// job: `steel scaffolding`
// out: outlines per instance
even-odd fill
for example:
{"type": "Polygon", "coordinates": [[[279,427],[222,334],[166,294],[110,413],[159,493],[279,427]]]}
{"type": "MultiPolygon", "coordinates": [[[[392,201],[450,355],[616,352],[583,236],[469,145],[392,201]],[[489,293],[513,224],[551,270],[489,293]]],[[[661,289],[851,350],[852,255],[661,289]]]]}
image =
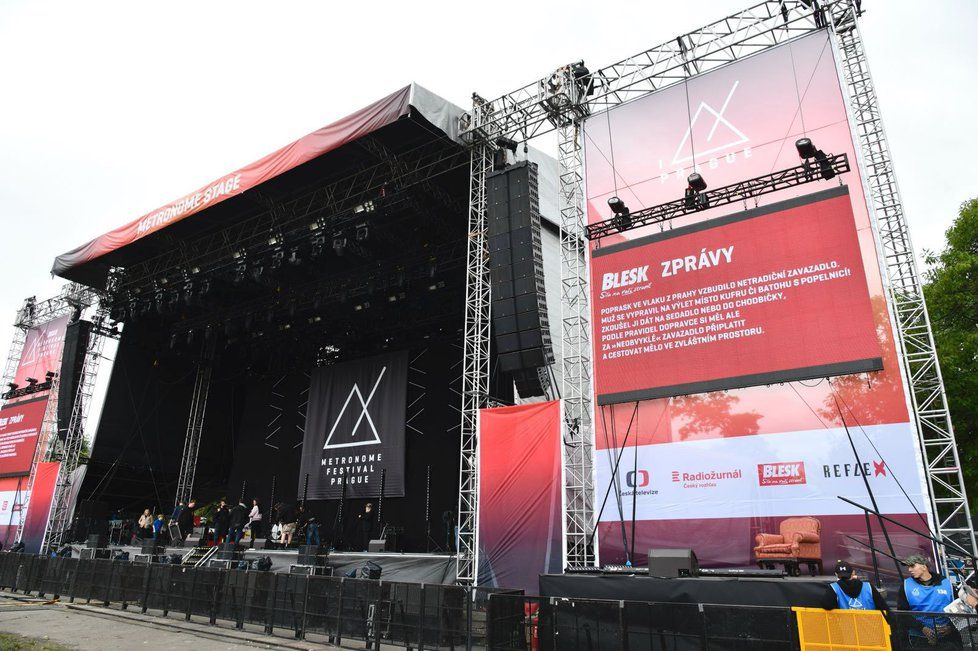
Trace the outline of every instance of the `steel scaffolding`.
{"type": "Polygon", "coordinates": [[[208,331],[202,343],[192,396],[190,411],[174,501],[175,506],[180,502],[187,503],[192,497],[197,465],[197,460],[210,386],[216,342],[213,332],[208,331]]]}
{"type": "MultiPolygon", "coordinates": [[[[486,149],[499,136],[524,141],[555,129],[559,131],[562,311],[561,327],[562,375],[561,394],[565,402],[565,503],[566,567],[594,564],[598,559],[586,542],[593,528],[593,432],[587,260],[584,236],[583,181],[579,135],[585,117],[821,29],[831,30],[841,57],[857,136],[883,248],[892,301],[926,467],[938,531],[976,549],[961,472],[928,317],[876,101],[856,23],[857,3],[846,0],[818,4],[800,0],[769,0],[591,73],[580,64],[567,65],[546,77],[488,102],[474,94],[474,107],[460,131],[486,165],[486,149]]],[[[474,412],[463,410],[463,459],[459,484],[467,493],[460,500],[460,524],[478,522],[476,492],[478,469],[473,460],[478,445],[474,412]]],[[[489,328],[475,328],[474,313],[487,320],[486,303],[467,303],[466,350],[488,350],[489,328]]],[[[488,368],[467,361],[463,378],[469,411],[484,403],[484,395],[473,395],[484,387],[488,368]]],[[[480,229],[472,225],[484,216],[484,168],[473,168],[470,190],[470,237],[480,229]]],[[[483,266],[477,273],[469,267],[468,295],[476,298],[486,292],[483,266]]],[[[474,532],[460,529],[460,550],[475,554],[474,532]]],[[[470,582],[474,574],[459,572],[460,582],[470,582]]]]}
{"type": "MultiPolygon", "coordinates": [[[[932,510],[938,534],[950,537],[974,554],[978,552],[942,376],[914,253],[878,103],[853,7],[846,1],[833,6],[832,22],[835,42],[847,91],[854,129],[884,258],[890,296],[915,419],[925,463],[932,510]]],[[[944,566],[948,562],[942,547],[937,551],[944,566]]]]}
{"type": "MultiPolygon", "coordinates": [[[[465,310],[463,348],[462,394],[460,438],[460,460],[457,549],[457,581],[464,584],[474,584],[478,575],[478,412],[487,403],[489,374],[490,316],[491,289],[488,274],[488,249],[486,231],[487,196],[486,187],[486,176],[491,169],[493,148],[489,134],[482,134],[471,147],[467,247],[465,310]]],[[[484,105],[480,98],[474,96],[473,116],[478,120],[484,105]]]]}
{"type": "Polygon", "coordinates": [[[48,451],[48,461],[59,461],[60,465],[51,508],[51,513],[46,526],[41,552],[56,550],[70,540],[69,534],[74,506],[71,500],[74,471],[78,468],[85,435],[85,427],[99,369],[103,357],[102,353],[106,337],[116,335],[107,329],[108,309],[103,302],[98,308],[93,321],[84,355],[81,373],[71,408],[68,427],[63,440],[53,442],[48,451]]]}

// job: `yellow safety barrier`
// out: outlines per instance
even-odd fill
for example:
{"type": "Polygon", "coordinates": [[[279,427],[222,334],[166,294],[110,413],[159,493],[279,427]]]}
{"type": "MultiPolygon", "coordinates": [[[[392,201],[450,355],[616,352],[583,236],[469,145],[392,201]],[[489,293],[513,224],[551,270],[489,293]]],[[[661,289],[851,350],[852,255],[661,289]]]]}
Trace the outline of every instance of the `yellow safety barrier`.
{"type": "Polygon", "coordinates": [[[808,608],[794,607],[796,613],[801,651],[891,651],[890,628],[880,611],[858,610],[826,610],[818,608],[808,608]]]}

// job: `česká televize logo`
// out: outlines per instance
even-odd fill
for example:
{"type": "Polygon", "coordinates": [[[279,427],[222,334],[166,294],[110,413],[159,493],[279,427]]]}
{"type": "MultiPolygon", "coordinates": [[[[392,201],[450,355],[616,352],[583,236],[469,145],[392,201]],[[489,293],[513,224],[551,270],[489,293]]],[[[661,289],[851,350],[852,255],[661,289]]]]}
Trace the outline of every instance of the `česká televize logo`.
{"type": "Polygon", "coordinates": [[[626,483],[629,488],[642,488],[649,485],[649,475],[648,471],[643,469],[644,470],[630,471],[626,474],[626,483]]]}
{"type": "Polygon", "coordinates": [[[757,464],[758,480],[760,486],[776,486],[800,484],[806,484],[806,476],[804,462],[793,462],[765,463],[757,464]]]}

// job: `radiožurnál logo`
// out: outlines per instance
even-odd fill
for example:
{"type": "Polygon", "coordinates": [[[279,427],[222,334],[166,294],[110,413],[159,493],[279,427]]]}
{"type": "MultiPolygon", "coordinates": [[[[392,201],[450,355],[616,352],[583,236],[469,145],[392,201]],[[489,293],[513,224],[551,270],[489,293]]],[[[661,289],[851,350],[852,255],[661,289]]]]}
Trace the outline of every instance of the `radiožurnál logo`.
{"type": "Polygon", "coordinates": [[[778,463],[765,463],[757,465],[758,479],[760,486],[776,486],[802,484],[806,483],[805,467],[803,462],[782,462],[778,463]]]}

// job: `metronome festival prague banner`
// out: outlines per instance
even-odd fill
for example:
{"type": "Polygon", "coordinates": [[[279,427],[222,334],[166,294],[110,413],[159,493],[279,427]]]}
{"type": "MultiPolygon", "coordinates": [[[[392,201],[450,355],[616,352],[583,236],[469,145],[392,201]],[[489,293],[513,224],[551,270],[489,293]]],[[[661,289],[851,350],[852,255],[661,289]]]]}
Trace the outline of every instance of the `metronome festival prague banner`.
{"type": "MultiPolygon", "coordinates": [[[[592,242],[591,263],[597,503],[611,486],[610,497],[598,520],[601,562],[624,562],[627,549],[640,564],[650,547],[691,547],[705,566],[752,566],[757,533],[777,533],[786,517],[809,517],[818,520],[822,559],[848,558],[869,564],[869,551],[853,546],[845,536],[866,537],[864,513],[838,499],[840,495],[869,506],[868,482],[883,513],[917,528],[927,527],[928,498],[918,435],[912,422],[891,314],[883,284],[874,228],[864,195],[842,90],[828,34],[820,31],[588,118],[584,136],[589,224],[612,217],[606,200],[618,195],[632,211],[682,198],[692,172],[697,171],[712,189],[801,164],[794,143],[805,136],[829,155],[847,153],[854,169],[840,177],[789,188],[745,204],[710,208],[663,226],[637,228],[592,242]]],[[[898,555],[929,548],[925,541],[909,533],[892,533],[898,555]]]]}

